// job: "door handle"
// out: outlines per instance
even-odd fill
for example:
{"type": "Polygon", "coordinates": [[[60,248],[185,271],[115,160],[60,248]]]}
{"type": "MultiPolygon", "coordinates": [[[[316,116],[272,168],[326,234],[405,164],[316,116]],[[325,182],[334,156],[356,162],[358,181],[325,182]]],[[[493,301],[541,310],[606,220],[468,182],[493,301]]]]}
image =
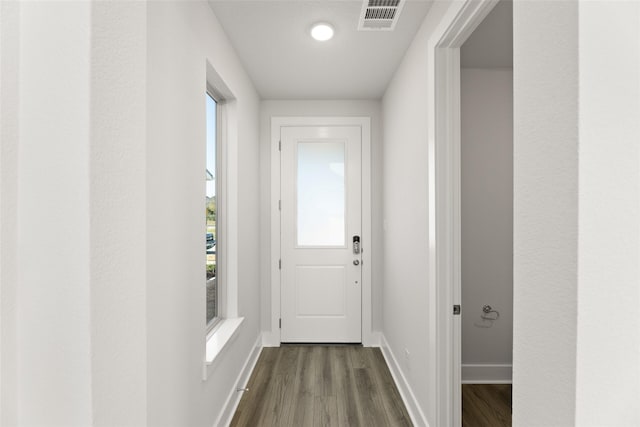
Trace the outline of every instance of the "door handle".
{"type": "Polygon", "coordinates": [[[360,254],[361,250],[360,243],[360,238],[358,235],[354,235],[353,238],[353,253],[356,254],[360,254]]]}

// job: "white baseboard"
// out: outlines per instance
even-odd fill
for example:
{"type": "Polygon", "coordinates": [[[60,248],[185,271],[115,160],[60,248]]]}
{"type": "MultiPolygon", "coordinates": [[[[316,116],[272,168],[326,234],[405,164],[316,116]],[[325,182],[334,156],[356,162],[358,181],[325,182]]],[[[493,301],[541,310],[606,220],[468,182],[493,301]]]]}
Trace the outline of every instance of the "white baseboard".
{"type": "Polygon", "coordinates": [[[280,347],[280,336],[279,331],[277,332],[265,331],[262,334],[262,346],[265,347],[280,347]]]}
{"type": "Polygon", "coordinates": [[[512,364],[463,364],[461,368],[461,382],[464,384],[512,384],[512,364]]]}
{"type": "Polygon", "coordinates": [[[368,336],[364,336],[362,341],[362,345],[365,347],[381,347],[381,332],[377,331],[372,331],[368,336]]]}
{"type": "Polygon", "coordinates": [[[396,359],[386,340],[385,335],[380,333],[381,349],[395,383],[404,402],[407,410],[411,418],[412,423],[416,426],[430,427],[427,420],[419,404],[396,359]]]}
{"type": "Polygon", "coordinates": [[[214,427],[218,427],[229,426],[241,399],[242,393],[236,391],[236,388],[244,388],[246,385],[254,369],[263,347],[263,336],[260,334],[243,366],[236,382],[235,381],[236,386],[232,389],[219,416],[214,424],[214,427]]]}

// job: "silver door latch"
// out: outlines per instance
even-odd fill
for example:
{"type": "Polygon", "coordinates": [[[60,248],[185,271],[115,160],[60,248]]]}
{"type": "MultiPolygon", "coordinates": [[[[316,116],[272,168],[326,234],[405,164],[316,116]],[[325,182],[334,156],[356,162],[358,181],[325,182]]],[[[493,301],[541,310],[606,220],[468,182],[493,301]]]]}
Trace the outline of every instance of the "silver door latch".
{"type": "Polygon", "coordinates": [[[353,252],[354,254],[358,254],[361,252],[360,245],[360,238],[358,235],[354,235],[353,238],[353,252]]]}

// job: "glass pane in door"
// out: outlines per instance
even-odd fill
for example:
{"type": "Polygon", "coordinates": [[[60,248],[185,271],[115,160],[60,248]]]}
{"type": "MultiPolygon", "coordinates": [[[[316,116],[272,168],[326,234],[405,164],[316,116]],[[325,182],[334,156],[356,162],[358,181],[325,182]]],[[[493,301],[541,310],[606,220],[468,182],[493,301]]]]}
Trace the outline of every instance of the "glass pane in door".
{"type": "Polygon", "coordinates": [[[320,247],[318,246],[344,247],[346,241],[345,216],[345,144],[342,140],[337,142],[331,141],[315,142],[311,141],[297,143],[297,246],[320,247]]]}

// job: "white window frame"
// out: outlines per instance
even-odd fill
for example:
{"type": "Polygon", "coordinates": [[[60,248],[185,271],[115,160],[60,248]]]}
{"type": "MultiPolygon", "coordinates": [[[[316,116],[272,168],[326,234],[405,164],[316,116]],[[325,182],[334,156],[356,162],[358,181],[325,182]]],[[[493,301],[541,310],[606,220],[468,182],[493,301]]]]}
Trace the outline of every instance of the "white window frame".
{"type": "Polygon", "coordinates": [[[216,251],[218,274],[218,320],[212,328],[204,327],[205,344],[203,348],[203,381],[210,377],[215,369],[218,357],[237,334],[245,320],[238,313],[238,174],[234,173],[239,168],[238,149],[238,134],[237,101],[233,93],[208,61],[206,61],[206,92],[212,95],[217,102],[217,175],[216,189],[217,205],[217,236],[216,251]]]}

